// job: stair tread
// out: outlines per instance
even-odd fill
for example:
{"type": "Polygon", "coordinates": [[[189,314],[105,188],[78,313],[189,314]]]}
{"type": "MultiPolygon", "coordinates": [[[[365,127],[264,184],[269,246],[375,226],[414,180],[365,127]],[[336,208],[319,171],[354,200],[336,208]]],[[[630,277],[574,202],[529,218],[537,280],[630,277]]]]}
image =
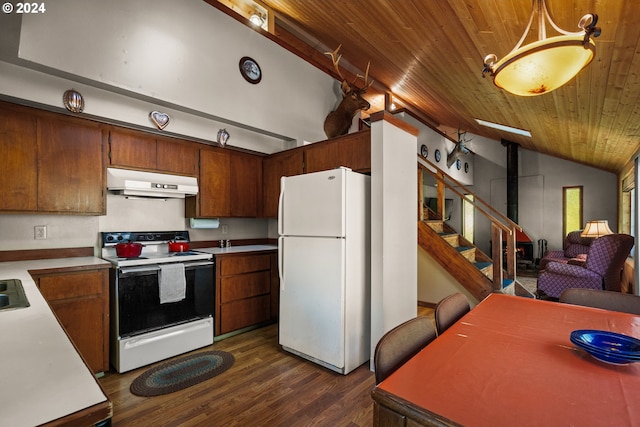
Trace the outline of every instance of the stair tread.
{"type": "Polygon", "coordinates": [[[514,279],[512,279],[504,278],[502,281],[502,287],[503,289],[515,283],[514,279]]]}
{"type": "Polygon", "coordinates": [[[481,270],[487,267],[492,265],[492,263],[490,262],[475,262],[474,265],[477,268],[481,270]]]}
{"type": "Polygon", "coordinates": [[[454,248],[459,252],[464,251],[474,249],[476,248],[473,246],[459,246],[454,248]]]}

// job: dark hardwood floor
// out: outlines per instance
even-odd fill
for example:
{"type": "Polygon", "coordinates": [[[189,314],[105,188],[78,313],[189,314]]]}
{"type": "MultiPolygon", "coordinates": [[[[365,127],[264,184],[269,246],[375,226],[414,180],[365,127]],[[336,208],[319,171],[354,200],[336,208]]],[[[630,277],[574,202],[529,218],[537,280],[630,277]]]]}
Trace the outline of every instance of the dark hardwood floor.
{"type": "MultiPolygon", "coordinates": [[[[211,346],[193,352],[213,349],[231,352],[236,360],[232,368],[212,379],[178,392],[154,397],[142,397],[131,394],[129,388],[132,381],[154,364],[121,375],[112,370],[99,380],[114,405],[113,426],[285,426],[372,426],[372,402],[370,393],[375,384],[374,374],[370,371],[368,362],[346,376],[338,374],[282,350],[278,343],[278,326],[274,324],[216,342],[211,346]]],[[[420,315],[432,315],[432,310],[418,306],[420,315]]]]}

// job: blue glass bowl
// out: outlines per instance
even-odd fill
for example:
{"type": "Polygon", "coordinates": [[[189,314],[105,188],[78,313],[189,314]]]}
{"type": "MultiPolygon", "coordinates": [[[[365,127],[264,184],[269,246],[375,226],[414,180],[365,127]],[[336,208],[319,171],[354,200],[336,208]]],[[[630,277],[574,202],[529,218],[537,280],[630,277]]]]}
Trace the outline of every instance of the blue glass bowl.
{"type": "Polygon", "coordinates": [[[609,363],[622,365],[640,361],[640,340],[632,337],[621,334],[606,331],[592,330],[576,330],[571,333],[570,338],[571,342],[583,349],[597,359],[609,363]]]}

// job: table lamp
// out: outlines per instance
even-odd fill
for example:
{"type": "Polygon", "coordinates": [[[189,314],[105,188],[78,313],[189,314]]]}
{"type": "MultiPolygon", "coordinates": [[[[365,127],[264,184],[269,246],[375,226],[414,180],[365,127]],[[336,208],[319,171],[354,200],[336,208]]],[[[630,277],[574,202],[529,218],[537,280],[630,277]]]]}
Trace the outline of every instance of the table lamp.
{"type": "Polygon", "coordinates": [[[585,237],[598,238],[610,234],[614,234],[611,230],[608,225],[608,220],[592,220],[587,222],[584,229],[581,234],[581,237],[585,237]]]}

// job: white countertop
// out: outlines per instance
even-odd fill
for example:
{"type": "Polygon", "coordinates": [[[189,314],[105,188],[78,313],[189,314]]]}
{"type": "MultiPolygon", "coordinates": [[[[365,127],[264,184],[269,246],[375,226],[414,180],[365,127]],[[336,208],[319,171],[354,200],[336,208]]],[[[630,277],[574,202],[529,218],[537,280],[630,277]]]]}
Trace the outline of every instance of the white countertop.
{"type": "Polygon", "coordinates": [[[247,245],[243,246],[234,246],[223,248],[214,247],[208,248],[202,248],[192,249],[195,251],[203,252],[213,254],[215,255],[248,252],[262,251],[275,250],[279,249],[277,245],[247,245]]]}
{"type": "Polygon", "coordinates": [[[21,280],[30,307],[10,310],[0,310],[0,322],[2,333],[0,348],[0,424],[10,426],[33,426],[48,422],[106,401],[106,397],[93,374],[86,366],[40,293],[28,271],[58,268],[101,266],[109,263],[99,258],[88,257],[8,262],[0,263],[0,279],[17,279],[21,280]]]}

